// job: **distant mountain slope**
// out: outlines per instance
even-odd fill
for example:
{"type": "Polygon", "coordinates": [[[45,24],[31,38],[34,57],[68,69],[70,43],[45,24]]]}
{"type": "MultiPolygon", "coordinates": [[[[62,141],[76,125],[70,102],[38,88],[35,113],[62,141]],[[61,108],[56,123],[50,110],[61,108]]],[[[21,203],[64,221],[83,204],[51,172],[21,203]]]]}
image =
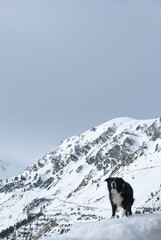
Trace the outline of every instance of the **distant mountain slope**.
{"type": "MultiPolygon", "coordinates": [[[[0,213],[1,217],[0,224],[0,237],[8,235],[8,239],[31,239],[38,239],[43,235],[62,234],[70,230],[72,226],[79,222],[94,221],[110,217],[111,213],[111,209],[106,186],[104,179],[110,176],[118,176],[122,177],[132,185],[134,189],[135,202],[133,208],[133,213],[146,211],[151,212],[161,210],[161,202],[160,198],[161,186],[160,174],[161,176],[161,119],[147,120],[136,120],[129,118],[118,118],[91,129],[81,134],[72,137],[61,142],[56,149],[46,155],[35,164],[19,175],[4,182],[0,190],[0,213]]],[[[118,211],[118,215],[122,214],[118,211]]]]}
{"type": "Polygon", "coordinates": [[[6,170],[6,169],[8,166],[9,165],[0,159],[0,180],[4,179],[6,177],[4,177],[6,170]]]}
{"type": "Polygon", "coordinates": [[[11,163],[6,162],[0,159],[0,181],[5,179],[10,178],[15,175],[17,175],[22,169],[21,167],[21,170],[20,169],[17,164],[11,163]]]}

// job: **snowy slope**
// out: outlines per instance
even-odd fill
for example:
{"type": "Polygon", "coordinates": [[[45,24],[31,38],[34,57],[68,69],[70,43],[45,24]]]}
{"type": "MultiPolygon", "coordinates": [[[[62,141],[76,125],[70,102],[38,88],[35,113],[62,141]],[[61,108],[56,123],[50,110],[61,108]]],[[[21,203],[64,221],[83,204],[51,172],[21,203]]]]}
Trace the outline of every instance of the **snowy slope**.
{"type": "Polygon", "coordinates": [[[136,215],[128,218],[124,217],[123,218],[114,220],[115,219],[108,219],[97,222],[84,223],[76,225],[72,230],[62,236],[49,237],[41,238],[41,240],[94,240],[121,240],[119,239],[128,240],[159,240],[161,235],[161,213],[156,213],[152,214],[146,214],[136,215]]]}
{"type": "MultiPolygon", "coordinates": [[[[160,198],[161,188],[161,182],[160,178],[161,172],[161,119],[145,120],[136,120],[129,118],[118,118],[91,129],[81,134],[72,137],[61,142],[56,149],[46,155],[35,164],[19,175],[4,182],[0,190],[0,237],[4,236],[11,240],[14,237],[19,240],[28,239],[38,239],[43,236],[52,236],[66,233],[79,223],[88,222],[97,222],[104,219],[108,219],[111,215],[111,206],[108,198],[107,187],[104,179],[110,176],[117,176],[122,177],[131,184],[134,190],[134,196],[135,200],[133,208],[133,213],[161,211],[161,202],[160,198]]],[[[116,215],[121,216],[123,212],[119,211],[116,215]]]]}

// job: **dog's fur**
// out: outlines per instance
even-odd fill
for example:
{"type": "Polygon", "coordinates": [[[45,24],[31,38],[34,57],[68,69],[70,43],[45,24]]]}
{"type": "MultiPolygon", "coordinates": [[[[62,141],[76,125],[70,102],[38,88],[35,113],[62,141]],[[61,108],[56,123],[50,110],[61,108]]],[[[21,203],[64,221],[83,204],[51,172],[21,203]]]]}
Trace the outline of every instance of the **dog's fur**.
{"type": "Polygon", "coordinates": [[[109,192],[109,196],[112,208],[112,217],[110,218],[114,218],[116,214],[117,207],[120,206],[124,209],[124,215],[128,216],[132,215],[131,207],[132,207],[134,201],[133,194],[133,190],[130,184],[126,182],[121,178],[112,178],[110,177],[105,180],[107,183],[108,188],[109,192]]]}

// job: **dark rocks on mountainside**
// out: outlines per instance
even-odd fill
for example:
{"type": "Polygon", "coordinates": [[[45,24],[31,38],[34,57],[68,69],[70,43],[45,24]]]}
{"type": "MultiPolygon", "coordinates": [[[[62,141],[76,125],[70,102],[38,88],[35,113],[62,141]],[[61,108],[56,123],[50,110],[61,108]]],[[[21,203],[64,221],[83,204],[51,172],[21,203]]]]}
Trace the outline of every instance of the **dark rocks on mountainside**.
{"type": "Polygon", "coordinates": [[[140,130],[141,128],[139,124],[136,128],[136,131],[140,130]]]}
{"type": "Polygon", "coordinates": [[[133,156],[134,160],[138,157],[139,157],[143,156],[146,149],[147,149],[147,145],[144,141],[140,147],[139,145],[139,148],[130,156],[133,156]]]}
{"type": "Polygon", "coordinates": [[[34,183],[33,184],[34,187],[37,188],[41,186],[43,182],[40,176],[37,181],[34,183]]]}
{"type": "Polygon", "coordinates": [[[150,137],[150,140],[155,141],[159,138],[161,139],[161,124],[159,121],[159,125],[158,127],[158,122],[157,120],[152,123],[154,124],[149,125],[151,126],[147,128],[145,132],[146,132],[147,136],[150,137]]]}
{"type": "Polygon", "coordinates": [[[26,177],[22,175],[21,176],[21,181],[26,181],[26,177]]]}
{"type": "MultiPolygon", "coordinates": [[[[29,217],[18,222],[13,226],[11,226],[5,229],[0,232],[0,239],[8,239],[9,236],[11,236],[13,240],[16,239],[16,236],[12,236],[10,235],[15,233],[15,230],[17,230],[21,228],[21,227],[26,225],[34,221],[34,220],[39,218],[42,214],[43,213],[36,213],[38,214],[34,214],[36,215],[32,217],[33,216],[29,216],[29,217]]],[[[31,237],[32,237],[31,232],[28,231],[26,234],[24,231],[22,235],[21,233],[21,238],[23,239],[31,239],[31,237]],[[29,236],[29,234],[30,236],[31,234],[30,238],[28,238],[29,236]]]]}
{"type": "Polygon", "coordinates": [[[93,127],[90,131],[94,131],[95,132],[97,128],[93,127]]]}
{"type": "Polygon", "coordinates": [[[118,159],[118,156],[120,156],[121,150],[121,149],[120,145],[116,145],[108,151],[108,157],[111,158],[118,159]]]}
{"type": "Polygon", "coordinates": [[[77,168],[76,172],[79,173],[83,170],[83,165],[81,165],[77,168]]]}
{"type": "Polygon", "coordinates": [[[38,165],[40,168],[44,167],[45,164],[44,164],[39,161],[38,164],[38,165]]]}
{"type": "Polygon", "coordinates": [[[47,188],[54,182],[54,178],[52,177],[48,178],[41,186],[41,188],[47,188]]]}
{"type": "Polygon", "coordinates": [[[87,221],[95,219],[96,220],[97,219],[99,221],[103,219],[103,217],[99,217],[93,214],[87,214],[89,215],[83,214],[81,216],[76,219],[80,221],[81,220],[86,220],[87,221]]]}
{"type": "Polygon", "coordinates": [[[161,145],[157,144],[156,143],[155,152],[160,152],[161,150],[161,145]]]}
{"type": "Polygon", "coordinates": [[[108,139],[109,141],[109,139],[115,132],[116,131],[115,128],[113,128],[109,127],[107,131],[106,131],[102,134],[95,140],[94,139],[93,144],[97,144],[103,142],[101,143],[105,143],[108,139]]]}
{"type": "Polygon", "coordinates": [[[88,153],[90,151],[91,147],[91,143],[86,144],[85,146],[81,147],[80,145],[76,145],[74,149],[75,153],[76,154],[75,159],[71,159],[77,161],[78,159],[78,157],[83,156],[83,155],[88,153]]]}
{"type": "Polygon", "coordinates": [[[83,187],[85,187],[88,183],[89,179],[88,178],[84,178],[80,184],[77,189],[74,190],[74,192],[80,191],[79,190],[83,187]]]}
{"type": "Polygon", "coordinates": [[[127,153],[127,149],[125,149],[119,145],[116,145],[108,151],[108,157],[111,161],[115,160],[117,164],[118,162],[119,164],[119,162],[123,164],[123,165],[127,165],[125,164],[129,162],[127,160],[130,154],[127,153]]]}
{"type": "Polygon", "coordinates": [[[78,157],[82,156],[83,154],[87,154],[91,149],[92,147],[101,143],[105,143],[115,132],[115,128],[111,128],[109,127],[107,131],[102,134],[97,138],[94,141],[90,142],[82,147],[78,145],[76,145],[74,149],[75,153],[78,157]]]}
{"type": "Polygon", "coordinates": [[[32,167],[32,171],[36,171],[37,172],[38,171],[38,167],[37,164],[34,164],[32,167]]]}
{"type": "Polygon", "coordinates": [[[128,137],[124,140],[123,145],[123,147],[128,147],[129,145],[132,146],[134,145],[135,141],[132,139],[128,137]]]}
{"type": "Polygon", "coordinates": [[[78,161],[78,157],[76,155],[72,154],[71,153],[68,159],[68,162],[73,161],[75,162],[78,161]]]}
{"type": "Polygon", "coordinates": [[[38,206],[43,203],[45,204],[49,201],[48,200],[44,198],[36,199],[38,198],[35,199],[30,203],[23,209],[23,212],[28,213],[34,208],[38,206]]]}
{"type": "Polygon", "coordinates": [[[98,164],[97,167],[98,171],[101,171],[104,167],[104,165],[102,164],[98,164]]]}
{"type": "Polygon", "coordinates": [[[105,166],[105,162],[106,164],[108,160],[105,160],[105,159],[102,154],[100,150],[96,155],[97,156],[93,156],[86,159],[86,162],[90,165],[94,164],[94,167],[95,165],[98,171],[102,170],[105,166]]]}
{"type": "MultiPolygon", "coordinates": [[[[102,149],[94,156],[92,156],[86,159],[86,162],[91,165],[92,164],[96,166],[98,170],[99,171],[103,170],[105,171],[110,167],[108,166],[115,167],[115,171],[119,169],[119,168],[123,166],[128,165],[134,161],[134,155],[132,151],[131,153],[130,147],[134,145],[135,141],[132,139],[128,137],[124,140],[124,141],[122,146],[118,144],[115,145],[105,153],[106,148],[102,149]],[[104,149],[104,154],[102,154],[102,152],[104,149]]],[[[116,140],[115,141],[116,143],[116,140]]]]}
{"type": "Polygon", "coordinates": [[[17,182],[17,183],[13,181],[11,182],[10,182],[4,185],[0,190],[0,192],[6,192],[4,193],[11,192],[15,189],[19,189],[24,187],[22,186],[24,186],[22,182],[17,182]]]}
{"type": "Polygon", "coordinates": [[[95,163],[95,161],[96,157],[94,156],[91,157],[86,159],[86,162],[91,165],[91,164],[95,163]]]}
{"type": "Polygon", "coordinates": [[[50,158],[49,158],[51,162],[53,165],[53,170],[52,174],[54,175],[62,169],[65,165],[64,161],[62,161],[61,156],[57,157],[58,156],[50,156],[50,158]]]}

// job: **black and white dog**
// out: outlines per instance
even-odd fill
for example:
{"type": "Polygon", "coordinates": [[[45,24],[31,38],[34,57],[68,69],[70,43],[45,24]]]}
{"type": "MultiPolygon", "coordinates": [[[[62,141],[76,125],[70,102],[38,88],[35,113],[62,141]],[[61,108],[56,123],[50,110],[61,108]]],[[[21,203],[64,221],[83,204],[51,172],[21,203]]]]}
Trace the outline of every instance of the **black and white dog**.
{"type": "Polygon", "coordinates": [[[116,213],[117,207],[117,206],[121,206],[124,210],[123,215],[129,216],[132,215],[131,207],[132,207],[134,201],[133,194],[133,190],[130,184],[126,182],[121,178],[120,178],[114,177],[116,178],[107,178],[106,180],[109,192],[109,196],[112,208],[112,217],[110,218],[114,218],[116,213]]]}

